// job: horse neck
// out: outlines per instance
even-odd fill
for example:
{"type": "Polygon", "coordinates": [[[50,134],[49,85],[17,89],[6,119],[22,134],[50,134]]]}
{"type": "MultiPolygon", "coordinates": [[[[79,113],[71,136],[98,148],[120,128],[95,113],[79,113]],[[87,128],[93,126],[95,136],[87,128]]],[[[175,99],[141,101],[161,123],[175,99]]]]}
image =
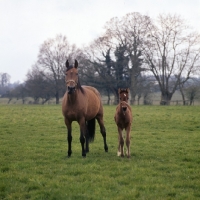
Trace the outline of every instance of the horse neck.
{"type": "Polygon", "coordinates": [[[67,102],[71,105],[76,103],[78,99],[78,93],[79,93],[78,89],[72,94],[68,94],[67,97],[67,102]]]}
{"type": "Polygon", "coordinates": [[[120,107],[119,112],[119,113],[123,115],[124,117],[124,112],[126,114],[130,112],[131,110],[129,104],[125,101],[123,101],[127,103],[126,104],[127,108],[126,111],[123,111],[123,109],[121,105],[119,105],[119,109],[120,107]]]}
{"type": "Polygon", "coordinates": [[[128,99],[122,99],[124,100],[120,100],[120,102],[125,101],[127,103],[128,103],[128,99]]]}

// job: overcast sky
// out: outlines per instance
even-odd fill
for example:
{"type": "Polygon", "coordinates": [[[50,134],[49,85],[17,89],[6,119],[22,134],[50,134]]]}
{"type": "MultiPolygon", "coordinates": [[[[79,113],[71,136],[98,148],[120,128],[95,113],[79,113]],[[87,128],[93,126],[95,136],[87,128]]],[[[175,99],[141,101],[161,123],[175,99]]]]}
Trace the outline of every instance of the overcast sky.
{"type": "Polygon", "coordinates": [[[102,33],[105,23],[113,17],[121,17],[130,12],[138,12],[154,18],[159,14],[178,14],[196,29],[200,32],[200,0],[0,0],[0,73],[8,73],[11,77],[11,83],[18,81],[23,82],[26,78],[27,72],[36,61],[40,45],[46,40],[50,38],[55,38],[57,34],[66,35],[70,44],[75,44],[79,47],[87,45],[102,33]]]}

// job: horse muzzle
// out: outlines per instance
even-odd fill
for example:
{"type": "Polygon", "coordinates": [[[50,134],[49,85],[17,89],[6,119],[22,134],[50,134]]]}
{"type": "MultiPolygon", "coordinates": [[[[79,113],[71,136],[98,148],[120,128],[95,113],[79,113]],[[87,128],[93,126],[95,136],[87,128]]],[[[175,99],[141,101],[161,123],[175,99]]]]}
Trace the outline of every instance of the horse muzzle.
{"type": "Polygon", "coordinates": [[[76,85],[77,85],[75,81],[73,80],[68,80],[70,81],[66,81],[67,86],[68,94],[71,94],[75,92],[76,90],[76,85]]]}
{"type": "Polygon", "coordinates": [[[67,87],[68,93],[68,94],[72,94],[76,91],[76,87],[67,86],[69,87],[67,87]]]}
{"type": "Polygon", "coordinates": [[[122,110],[125,112],[127,109],[127,107],[122,107],[122,110]]]}

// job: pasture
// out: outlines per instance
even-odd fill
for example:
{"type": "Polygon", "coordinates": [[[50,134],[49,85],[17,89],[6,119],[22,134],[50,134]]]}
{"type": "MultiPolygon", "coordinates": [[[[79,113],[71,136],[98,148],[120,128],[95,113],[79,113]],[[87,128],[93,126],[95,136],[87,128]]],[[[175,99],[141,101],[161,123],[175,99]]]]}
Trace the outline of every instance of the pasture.
{"type": "Polygon", "coordinates": [[[103,141],[99,128],[96,122],[96,134],[94,142],[90,144],[90,151],[85,159],[81,157],[81,146],[79,140],[79,127],[75,121],[72,126],[72,153],[71,158],[67,158],[67,139],[66,129],[61,112],[61,105],[0,105],[0,199],[73,199],[93,199],[97,200],[108,199],[113,199],[117,200],[124,199],[200,199],[200,106],[132,106],[132,110],[134,118],[131,133],[131,159],[125,158],[117,157],[117,151],[118,137],[117,128],[114,122],[114,115],[116,106],[104,106],[104,119],[107,135],[108,153],[104,152],[103,141]]]}

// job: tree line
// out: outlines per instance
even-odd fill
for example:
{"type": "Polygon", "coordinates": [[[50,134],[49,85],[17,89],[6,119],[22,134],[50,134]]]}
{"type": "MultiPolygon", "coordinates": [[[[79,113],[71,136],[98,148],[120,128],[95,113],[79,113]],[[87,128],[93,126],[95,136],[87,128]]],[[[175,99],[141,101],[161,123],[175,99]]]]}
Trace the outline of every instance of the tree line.
{"type": "Polygon", "coordinates": [[[74,59],[79,60],[79,74],[82,84],[90,85],[96,87],[100,92],[108,97],[108,105],[110,100],[111,96],[115,96],[115,104],[118,100],[118,88],[129,88],[131,96],[130,103],[135,104],[142,97],[145,104],[148,104],[150,94],[155,91],[160,91],[161,95],[160,104],[165,105],[169,105],[173,95],[178,89],[182,94],[183,104],[188,97],[190,100],[195,98],[199,92],[199,79],[193,77],[199,77],[200,67],[200,34],[189,27],[185,20],[178,15],[166,14],[160,14],[155,20],[149,17],[136,12],[129,13],[120,18],[116,17],[109,20],[105,25],[103,33],[87,46],[80,49],[74,45],[69,43],[66,36],[60,34],[52,39],[48,39],[40,46],[37,61],[29,71],[25,82],[7,93],[8,97],[18,96],[23,99],[27,96],[33,97],[36,104],[41,98],[43,103],[55,97],[57,105],[66,90],[64,79],[66,58],[70,63],[74,63],[74,59]]]}

